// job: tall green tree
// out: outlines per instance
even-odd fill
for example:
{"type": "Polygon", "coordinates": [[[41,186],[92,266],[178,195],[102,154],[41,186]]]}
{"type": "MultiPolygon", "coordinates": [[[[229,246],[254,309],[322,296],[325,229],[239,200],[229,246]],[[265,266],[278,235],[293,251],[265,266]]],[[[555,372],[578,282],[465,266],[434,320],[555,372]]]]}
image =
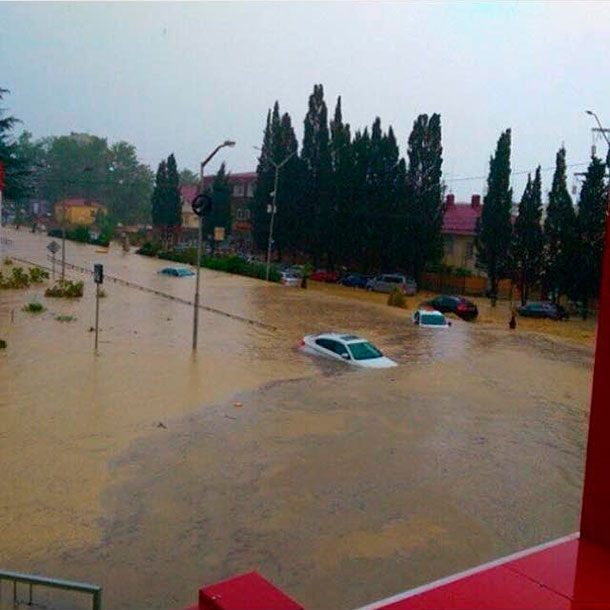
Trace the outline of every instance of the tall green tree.
{"type": "Polygon", "coordinates": [[[562,146],[556,154],[556,166],[544,223],[544,230],[546,243],[545,252],[545,270],[544,283],[546,290],[550,292],[555,302],[561,294],[573,295],[575,288],[574,264],[577,245],[578,230],[576,215],[573,203],[567,187],[566,172],[566,151],[562,146]]]}
{"type": "Polygon", "coordinates": [[[330,124],[330,146],[332,173],[332,209],[334,217],[332,238],[337,258],[345,265],[349,265],[354,255],[350,238],[350,233],[353,229],[351,219],[353,208],[354,186],[352,182],[353,166],[353,158],[350,129],[350,125],[343,122],[341,98],[339,95],[336,105],[333,119],[330,124]]]}
{"type": "Polygon", "coordinates": [[[498,141],[495,153],[490,160],[490,167],[487,183],[487,193],[484,198],[484,204],[477,226],[476,246],[477,254],[477,264],[487,272],[490,285],[492,307],[496,305],[499,280],[511,271],[511,251],[512,229],[511,219],[512,199],[512,190],[510,186],[510,176],[511,130],[507,129],[501,135],[498,141]]]}
{"type": "MultiPolygon", "coordinates": [[[[266,251],[269,234],[269,215],[268,210],[271,205],[271,198],[270,194],[273,189],[273,168],[270,160],[273,154],[272,145],[272,113],[270,109],[267,114],[265,130],[264,129],[263,141],[256,170],[257,176],[256,185],[252,207],[253,231],[253,238],[256,249],[260,251],[266,251]]],[[[278,108],[278,117],[279,115],[279,106],[276,101],[278,108]]]]}
{"type": "Polygon", "coordinates": [[[155,185],[151,197],[151,214],[154,227],[165,249],[169,248],[176,238],[181,226],[181,201],[179,187],[179,178],[175,158],[172,153],[167,160],[160,161],[155,178],[155,185]]]}
{"type": "Polygon", "coordinates": [[[530,291],[541,275],[544,240],[541,223],[542,213],[541,186],[541,173],[540,166],[537,167],[533,182],[529,174],[523,195],[520,202],[514,228],[513,259],[522,305],[525,305],[529,298],[530,291]]]}
{"type": "Polygon", "coordinates": [[[408,143],[408,164],[406,174],[407,224],[408,241],[404,244],[408,254],[408,266],[411,273],[419,279],[427,264],[439,263],[442,258],[442,227],[444,211],[442,180],[442,153],[441,122],[439,114],[420,114],[414,122],[408,143]]]}
{"type": "Polygon", "coordinates": [[[336,254],[333,250],[332,237],[332,169],[329,142],[329,134],[327,108],[324,99],[323,85],[314,85],[313,93],[309,96],[308,111],[304,120],[304,133],[301,157],[303,161],[306,180],[304,185],[306,233],[306,248],[316,266],[324,261],[331,267],[335,265],[336,254]]]}
{"type": "Polygon", "coordinates": [[[582,310],[583,320],[587,316],[589,300],[599,295],[602,270],[602,260],[604,244],[608,198],[608,185],[604,179],[605,164],[596,157],[592,157],[581,190],[578,206],[577,224],[578,228],[577,272],[574,276],[577,282],[576,293],[582,304],[582,310]]]}
{"type": "Polygon", "coordinates": [[[215,250],[216,243],[214,237],[214,230],[222,227],[225,231],[225,236],[228,237],[231,232],[231,225],[232,219],[230,205],[230,196],[229,175],[226,170],[226,165],[223,161],[220,167],[214,178],[211,188],[212,206],[212,211],[210,215],[204,219],[204,230],[206,235],[212,235],[212,251],[215,250]]]}
{"type": "Polygon", "coordinates": [[[152,192],[154,175],[148,166],[138,161],[135,145],[121,141],[110,146],[108,153],[108,163],[107,182],[105,190],[105,202],[108,206],[109,215],[117,221],[127,224],[149,222],[150,216],[150,208],[149,203],[152,192]]]}
{"type": "Polygon", "coordinates": [[[363,131],[357,130],[354,136],[351,151],[352,156],[351,177],[351,207],[349,213],[348,230],[343,237],[346,243],[347,253],[347,261],[355,265],[360,271],[367,272],[373,271],[375,253],[371,251],[369,239],[371,230],[369,200],[370,188],[369,176],[372,145],[367,127],[363,131]]]}
{"type": "MultiPolygon", "coordinates": [[[[32,166],[31,161],[17,145],[13,130],[20,121],[15,117],[8,114],[6,109],[0,106],[0,159],[5,169],[5,186],[3,192],[3,197],[17,207],[17,213],[21,208],[21,204],[31,193],[30,171],[32,166]]],[[[10,91],[0,87],[0,103],[10,91]]]]}

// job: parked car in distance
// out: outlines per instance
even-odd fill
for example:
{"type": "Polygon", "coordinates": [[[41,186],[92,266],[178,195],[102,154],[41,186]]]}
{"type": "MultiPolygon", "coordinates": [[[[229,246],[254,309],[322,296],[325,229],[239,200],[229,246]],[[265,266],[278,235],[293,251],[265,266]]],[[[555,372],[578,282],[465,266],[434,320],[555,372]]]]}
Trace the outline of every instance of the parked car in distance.
{"type": "Polygon", "coordinates": [[[196,275],[193,271],[189,269],[178,267],[167,267],[157,272],[160,274],[172,276],[177,277],[182,277],[196,275]]]}
{"type": "Polygon", "coordinates": [[[332,283],[336,282],[338,279],[338,273],[334,271],[329,271],[320,269],[313,272],[309,277],[309,279],[317,281],[332,283]]]}
{"type": "Polygon", "coordinates": [[[449,322],[441,312],[428,310],[417,310],[412,316],[413,323],[422,327],[447,328],[451,326],[451,322],[449,322]]]}
{"type": "Polygon", "coordinates": [[[407,296],[412,296],[416,294],[417,290],[417,283],[412,279],[400,274],[384,274],[371,278],[368,282],[366,288],[370,291],[389,293],[397,287],[401,292],[407,296]]]}
{"type": "Polygon", "coordinates": [[[330,332],[328,333],[306,335],[300,342],[301,348],[307,353],[324,356],[333,359],[342,361],[354,366],[369,368],[388,368],[397,366],[396,362],[384,356],[381,351],[365,339],[354,335],[330,332]]]}
{"type": "Polygon", "coordinates": [[[462,296],[454,295],[441,295],[427,302],[424,304],[442,313],[453,313],[465,320],[474,320],[478,315],[478,310],[477,305],[462,296]]]}
{"type": "Polygon", "coordinates": [[[280,275],[280,283],[285,286],[298,287],[301,282],[301,277],[294,273],[289,271],[281,271],[279,275],[280,275]]]}
{"type": "Polygon", "coordinates": [[[560,305],[545,301],[543,302],[531,302],[517,308],[519,315],[524,317],[543,318],[547,318],[555,320],[569,320],[569,314],[565,308],[560,305]]]}
{"type": "Polygon", "coordinates": [[[362,288],[366,288],[368,282],[370,277],[366,275],[358,273],[353,273],[344,276],[338,280],[338,283],[345,286],[362,288]]]}

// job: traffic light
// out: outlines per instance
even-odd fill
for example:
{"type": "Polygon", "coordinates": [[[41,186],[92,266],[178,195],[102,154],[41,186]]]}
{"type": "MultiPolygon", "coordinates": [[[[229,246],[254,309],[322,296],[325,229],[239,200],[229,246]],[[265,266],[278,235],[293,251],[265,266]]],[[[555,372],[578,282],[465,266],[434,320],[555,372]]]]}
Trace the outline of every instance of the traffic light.
{"type": "Polygon", "coordinates": [[[94,282],[97,284],[102,284],[103,282],[103,265],[101,264],[94,264],[94,282]]]}

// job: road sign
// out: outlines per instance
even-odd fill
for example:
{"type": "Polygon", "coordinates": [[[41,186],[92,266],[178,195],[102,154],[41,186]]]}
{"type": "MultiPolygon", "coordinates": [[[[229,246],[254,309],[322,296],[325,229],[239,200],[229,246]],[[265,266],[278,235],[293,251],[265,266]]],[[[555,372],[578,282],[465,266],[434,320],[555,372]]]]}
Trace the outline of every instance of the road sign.
{"type": "Polygon", "coordinates": [[[53,254],[56,254],[61,248],[61,247],[56,241],[52,241],[47,245],[47,249],[53,254]]]}

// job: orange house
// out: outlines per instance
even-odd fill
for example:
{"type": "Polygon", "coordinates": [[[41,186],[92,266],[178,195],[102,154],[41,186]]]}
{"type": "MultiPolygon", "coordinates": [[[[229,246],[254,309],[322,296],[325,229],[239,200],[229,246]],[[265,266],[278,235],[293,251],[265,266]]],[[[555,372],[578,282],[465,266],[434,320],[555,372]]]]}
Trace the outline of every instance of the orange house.
{"type": "Polygon", "coordinates": [[[54,205],[54,212],[55,218],[58,223],[66,222],[66,224],[89,226],[94,224],[99,213],[107,214],[107,206],[98,203],[94,201],[88,200],[81,198],[63,199],[54,205]]]}

